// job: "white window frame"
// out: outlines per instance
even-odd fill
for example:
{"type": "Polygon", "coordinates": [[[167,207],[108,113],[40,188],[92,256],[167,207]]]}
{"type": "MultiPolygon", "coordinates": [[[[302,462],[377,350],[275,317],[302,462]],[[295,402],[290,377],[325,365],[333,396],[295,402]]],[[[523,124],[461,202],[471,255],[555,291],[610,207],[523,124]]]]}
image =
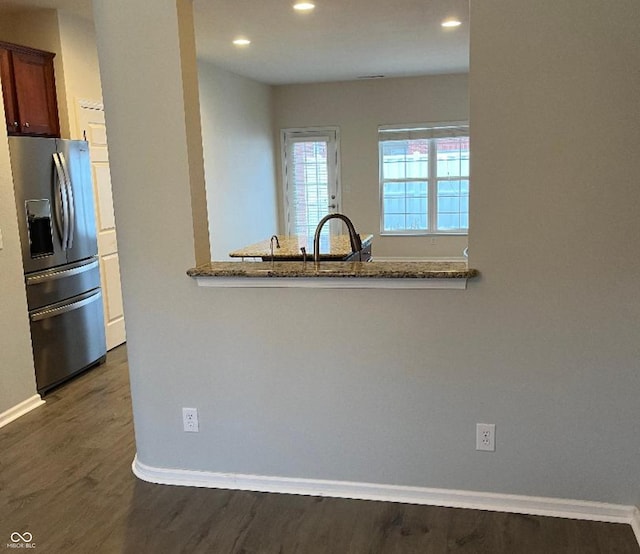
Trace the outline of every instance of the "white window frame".
{"type": "MultiPolygon", "coordinates": [[[[328,163],[329,198],[331,203],[334,207],[329,209],[329,212],[340,212],[341,206],[340,150],[340,138],[339,127],[335,126],[319,127],[287,128],[280,130],[281,144],[282,190],[283,212],[283,227],[287,235],[295,235],[295,220],[292,197],[293,189],[290,185],[288,158],[289,147],[292,142],[301,142],[307,140],[316,140],[327,139],[328,146],[332,151],[328,151],[327,156],[328,162],[333,158],[334,164],[328,163]]],[[[339,229],[338,220],[332,220],[330,224],[331,233],[337,233],[339,229]]]]}
{"type": "MultiPolygon", "coordinates": [[[[437,217],[438,213],[437,200],[437,187],[438,183],[437,170],[437,160],[435,139],[459,136],[469,136],[469,124],[465,121],[456,121],[452,122],[445,122],[405,125],[391,125],[379,126],[378,131],[379,187],[380,227],[380,236],[468,236],[468,229],[438,231],[437,226],[437,217]],[[426,180],[428,184],[428,206],[427,221],[428,229],[415,230],[405,229],[397,231],[384,230],[384,202],[383,191],[385,182],[422,182],[426,180]],[[397,179],[383,179],[383,168],[382,141],[387,140],[417,139],[424,138],[429,139],[428,162],[428,176],[424,177],[397,179]]],[[[471,183],[471,174],[467,178],[471,183]]]]}

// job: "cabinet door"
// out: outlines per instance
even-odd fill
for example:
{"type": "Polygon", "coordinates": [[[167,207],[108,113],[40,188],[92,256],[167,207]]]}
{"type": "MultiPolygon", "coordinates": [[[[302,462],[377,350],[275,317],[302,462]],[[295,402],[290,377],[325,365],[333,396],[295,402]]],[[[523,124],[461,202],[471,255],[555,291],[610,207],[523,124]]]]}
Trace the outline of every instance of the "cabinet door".
{"type": "Polygon", "coordinates": [[[53,136],[59,136],[59,129],[52,56],[42,53],[13,51],[12,55],[14,78],[20,129],[21,134],[53,136]]]}
{"type": "Polygon", "coordinates": [[[19,131],[18,116],[15,95],[15,89],[13,79],[13,75],[10,51],[0,47],[0,79],[2,83],[2,90],[6,117],[7,129],[7,133],[14,134],[19,131]]]}

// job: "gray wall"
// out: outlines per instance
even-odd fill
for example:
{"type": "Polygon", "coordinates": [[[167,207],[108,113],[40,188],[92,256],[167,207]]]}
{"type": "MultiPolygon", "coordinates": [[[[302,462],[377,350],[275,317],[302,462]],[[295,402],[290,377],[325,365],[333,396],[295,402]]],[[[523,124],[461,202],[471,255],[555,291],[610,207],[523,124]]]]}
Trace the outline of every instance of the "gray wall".
{"type": "Polygon", "coordinates": [[[640,141],[638,120],[640,45],[636,39],[640,19],[635,0],[604,3],[594,0],[484,0],[472,3],[470,90],[473,154],[471,262],[483,272],[466,291],[368,290],[228,290],[199,288],[183,273],[193,262],[193,240],[183,122],[175,19],[176,0],[94,1],[121,247],[137,449],[141,462],[161,467],[414,485],[630,503],[638,502],[640,351],[637,329],[640,313],[637,251],[640,159],[633,152],[640,141]],[[497,451],[488,454],[474,451],[474,425],[479,421],[497,424],[497,451]],[[200,411],[200,434],[181,432],[181,406],[196,406],[200,411]],[[157,212],[170,216],[170,235],[157,223],[157,212]],[[137,117],[148,123],[142,128],[128,124],[137,117]]]}
{"type": "MultiPolygon", "coordinates": [[[[0,252],[0,414],[36,394],[36,387],[30,336],[20,241],[18,231],[15,200],[6,133],[6,127],[3,123],[0,127],[0,230],[2,234],[3,247],[0,252]]],[[[4,114],[2,95],[0,95],[0,114],[4,114]]]]}
{"type": "Polygon", "coordinates": [[[231,73],[208,63],[200,62],[198,66],[205,172],[212,259],[229,261],[228,252],[265,239],[278,231],[275,174],[275,157],[272,127],[272,98],[271,87],[231,73]]]}
{"type": "MultiPolygon", "coordinates": [[[[274,87],[275,125],[277,130],[290,127],[338,126],[340,130],[342,209],[354,222],[359,232],[374,234],[373,256],[392,257],[460,257],[467,244],[467,236],[414,237],[380,236],[379,168],[378,163],[378,129],[379,125],[410,124],[449,121],[466,121],[469,117],[468,78],[466,74],[391,79],[282,86],[274,87]]],[[[278,184],[280,192],[282,187],[281,164],[278,158],[278,184]]]]}
{"type": "Polygon", "coordinates": [[[471,77],[470,82],[474,183],[470,245],[473,265],[485,270],[481,288],[495,298],[486,332],[506,328],[489,345],[503,352],[503,361],[490,372],[517,386],[526,399],[512,407],[515,446],[531,451],[532,460],[551,473],[560,497],[601,489],[596,498],[637,502],[640,491],[640,342],[637,335],[640,318],[640,283],[635,275],[640,267],[637,255],[640,224],[638,215],[640,159],[635,152],[640,141],[640,102],[637,92],[640,85],[640,44],[637,39],[640,12],[636,0],[602,3],[596,1],[536,2],[492,0],[472,3],[471,77]],[[533,453],[524,441],[537,431],[533,453]],[[572,489],[580,478],[585,483],[572,489]]]}

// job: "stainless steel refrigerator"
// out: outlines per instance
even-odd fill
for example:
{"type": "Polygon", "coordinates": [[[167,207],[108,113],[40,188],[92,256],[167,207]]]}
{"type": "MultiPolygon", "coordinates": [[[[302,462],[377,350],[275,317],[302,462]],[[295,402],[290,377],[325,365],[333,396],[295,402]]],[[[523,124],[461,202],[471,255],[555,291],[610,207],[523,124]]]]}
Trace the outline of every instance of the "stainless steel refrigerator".
{"type": "Polygon", "coordinates": [[[37,390],[42,393],[89,367],[105,360],[106,346],[94,210],[93,194],[88,146],[86,142],[34,137],[9,137],[9,147],[14,183],[36,376],[37,390]]]}

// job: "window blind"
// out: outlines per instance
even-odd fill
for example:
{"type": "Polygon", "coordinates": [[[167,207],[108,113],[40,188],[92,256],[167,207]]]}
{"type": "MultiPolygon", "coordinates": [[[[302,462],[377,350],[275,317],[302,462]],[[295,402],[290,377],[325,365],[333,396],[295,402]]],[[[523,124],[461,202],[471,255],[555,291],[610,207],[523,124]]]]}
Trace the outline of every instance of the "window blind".
{"type": "Polygon", "coordinates": [[[407,140],[426,139],[458,137],[466,137],[469,133],[469,126],[466,124],[442,124],[444,125],[424,126],[414,126],[403,128],[390,128],[380,127],[378,131],[378,141],[407,140]]]}

